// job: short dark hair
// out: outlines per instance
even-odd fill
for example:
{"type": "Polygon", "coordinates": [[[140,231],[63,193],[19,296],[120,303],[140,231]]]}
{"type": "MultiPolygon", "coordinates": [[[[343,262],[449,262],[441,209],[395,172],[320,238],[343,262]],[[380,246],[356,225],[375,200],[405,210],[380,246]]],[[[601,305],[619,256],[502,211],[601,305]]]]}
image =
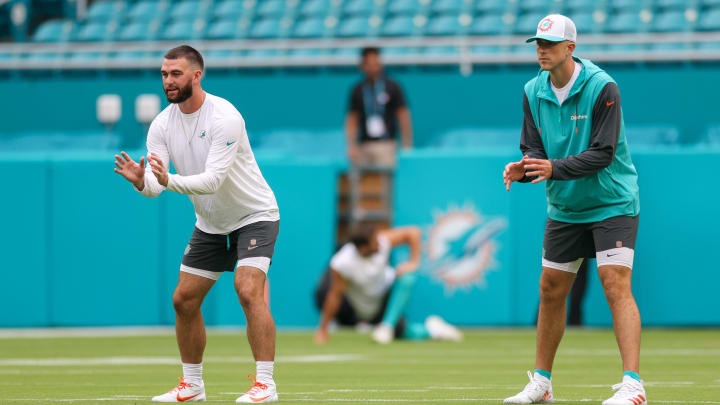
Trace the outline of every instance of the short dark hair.
{"type": "Polygon", "coordinates": [[[190,64],[194,64],[199,66],[200,70],[204,70],[204,61],[202,55],[197,50],[190,46],[186,45],[182,45],[171,49],[164,55],[164,58],[172,60],[183,58],[187,59],[190,64]]]}
{"type": "Polygon", "coordinates": [[[373,54],[377,55],[379,56],[381,52],[379,47],[366,47],[361,50],[361,58],[364,60],[368,55],[373,54]]]}
{"type": "Polygon", "coordinates": [[[352,228],[350,233],[349,242],[358,247],[369,246],[371,239],[375,234],[378,228],[374,225],[369,223],[361,223],[352,228]]]}

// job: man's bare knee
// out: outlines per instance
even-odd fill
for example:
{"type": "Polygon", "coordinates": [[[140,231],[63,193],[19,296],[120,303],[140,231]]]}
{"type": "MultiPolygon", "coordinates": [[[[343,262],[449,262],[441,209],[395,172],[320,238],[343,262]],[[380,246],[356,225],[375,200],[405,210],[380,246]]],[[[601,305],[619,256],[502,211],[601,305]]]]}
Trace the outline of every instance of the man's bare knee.
{"type": "Polygon", "coordinates": [[[243,267],[237,269],[237,273],[234,282],[235,289],[241,304],[245,308],[262,303],[264,303],[264,298],[265,274],[260,270],[252,268],[241,268],[243,267]]]}
{"type": "Polygon", "coordinates": [[[622,266],[600,266],[598,273],[608,302],[611,306],[625,299],[632,297],[631,286],[631,271],[629,268],[622,266]]]}
{"type": "Polygon", "coordinates": [[[175,291],[173,295],[173,305],[177,314],[181,316],[186,316],[198,311],[202,303],[202,299],[191,293],[186,290],[182,290],[178,288],[175,291]]]}
{"type": "Polygon", "coordinates": [[[574,274],[560,271],[558,270],[544,270],[540,282],[540,297],[542,301],[561,301],[566,299],[569,290],[568,286],[571,286],[572,282],[574,279],[574,274]]]}

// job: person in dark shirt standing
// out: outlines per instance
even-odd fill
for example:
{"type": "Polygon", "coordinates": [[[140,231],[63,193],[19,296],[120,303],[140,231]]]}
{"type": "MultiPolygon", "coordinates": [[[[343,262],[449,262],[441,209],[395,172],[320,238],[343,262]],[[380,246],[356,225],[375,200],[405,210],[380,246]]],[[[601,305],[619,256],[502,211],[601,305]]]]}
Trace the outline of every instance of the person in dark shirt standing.
{"type": "Polygon", "coordinates": [[[413,139],[410,114],[403,93],[399,85],[384,74],[380,56],[379,48],[370,47],[362,50],[361,70],[365,73],[365,79],[354,86],[351,92],[350,102],[345,124],[349,158],[354,165],[361,166],[370,166],[395,167],[397,144],[397,128],[399,124],[402,135],[402,148],[412,148],[413,139]]]}

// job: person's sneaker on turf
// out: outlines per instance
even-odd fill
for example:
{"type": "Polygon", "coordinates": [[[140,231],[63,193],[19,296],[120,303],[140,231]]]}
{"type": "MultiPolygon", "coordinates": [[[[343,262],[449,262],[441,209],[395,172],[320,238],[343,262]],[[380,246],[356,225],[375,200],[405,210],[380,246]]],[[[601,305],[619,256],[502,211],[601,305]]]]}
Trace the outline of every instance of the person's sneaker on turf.
{"type": "Polygon", "coordinates": [[[540,404],[553,403],[554,401],[551,382],[549,379],[537,373],[533,375],[529,370],[527,373],[530,381],[521,392],[514,396],[507,398],[502,402],[505,404],[540,404]]]}
{"type": "Polygon", "coordinates": [[[439,316],[431,315],[426,318],[425,325],[433,339],[446,340],[458,342],[462,340],[463,336],[459,329],[448,323],[439,316]]]}
{"type": "Polygon", "coordinates": [[[244,394],[236,399],[235,403],[269,403],[278,401],[278,397],[275,384],[271,381],[264,383],[258,381],[250,374],[247,379],[254,383],[244,394]]]}
{"type": "Polygon", "coordinates": [[[612,389],[617,391],[612,397],[602,402],[602,405],[642,405],[647,404],[647,398],[642,381],[639,381],[625,374],[621,383],[616,384],[612,386],[612,389]]]}
{"type": "Polygon", "coordinates": [[[179,378],[180,382],[177,386],[166,393],[152,398],[152,402],[189,402],[206,401],[206,396],[203,382],[196,384],[188,383],[183,380],[183,378],[179,378]]]}
{"type": "Polygon", "coordinates": [[[394,330],[389,324],[382,323],[376,327],[373,331],[371,335],[372,339],[377,343],[382,344],[388,344],[393,340],[394,336],[394,330]]]}

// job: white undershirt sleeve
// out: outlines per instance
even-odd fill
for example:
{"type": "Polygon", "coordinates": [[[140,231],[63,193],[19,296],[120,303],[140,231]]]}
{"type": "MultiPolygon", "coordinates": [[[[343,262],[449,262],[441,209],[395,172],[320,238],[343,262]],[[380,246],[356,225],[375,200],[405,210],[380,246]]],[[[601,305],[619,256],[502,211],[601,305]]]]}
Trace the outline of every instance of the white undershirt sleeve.
{"type": "Polygon", "coordinates": [[[152,153],[160,157],[167,167],[169,166],[169,154],[167,146],[158,123],[154,120],[149,129],[146,143],[148,154],[145,158],[146,162],[144,181],[144,186],[143,190],[137,190],[144,196],[153,198],[158,196],[166,188],[160,184],[155,176],[152,172],[152,169],[148,161],[149,160],[148,156],[152,153]]]}
{"type": "Polygon", "coordinates": [[[228,173],[236,158],[241,137],[246,136],[244,122],[240,116],[232,116],[221,121],[212,133],[212,141],[205,165],[205,171],[197,175],[183,176],[176,174],[170,174],[167,189],[178,193],[194,195],[215,193],[227,178],[228,173]]]}

